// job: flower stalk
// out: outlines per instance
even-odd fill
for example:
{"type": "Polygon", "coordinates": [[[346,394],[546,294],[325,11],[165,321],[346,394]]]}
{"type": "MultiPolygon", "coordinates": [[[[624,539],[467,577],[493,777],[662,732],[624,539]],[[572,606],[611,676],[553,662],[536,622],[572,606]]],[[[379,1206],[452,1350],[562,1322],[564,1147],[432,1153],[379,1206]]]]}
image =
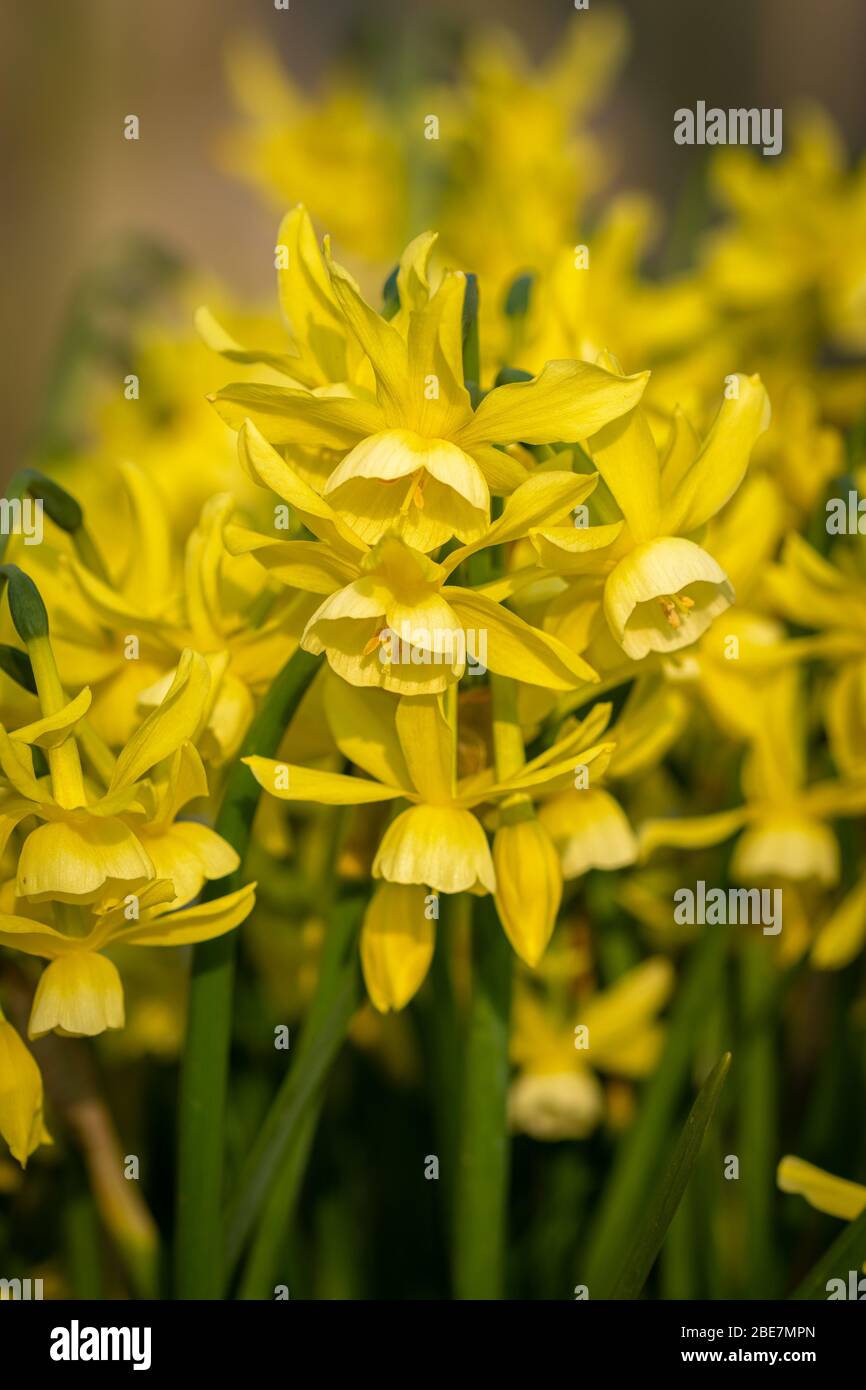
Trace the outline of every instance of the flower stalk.
{"type": "MultiPolygon", "coordinates": [[[[473,901],[472,994],[467,1029],[455,1204],[454,1288],[458,1299],[500,1299],[504,1292],[506,1241],[506,1216],[510,1148],[506,1120],[509,1069],[508,1044],[513,962],[511,948],[498,920],[493,898],[488,896],[473,901]]],[[[516,686],[509,678],[492,676],[494,752],[498,780],[517,772],[523,762],[523,744],[516,708],[516,686]]]]}
{"type": "MultiPolygon", "coordinates": [[[[219,1299],[224,1283],[222,1244],[223,1159],[225,1140],[225,1117],[236,949],[232,933],[195,947],[191,977],[189,1011],[180,1087],[179,1146],[176,1211],[175,1290],[178,1299],[219,1299]]],[[[247,734],[243,755],[273,755],[317,670],[319,660],[298,649],[277,676],[247,734]]],[[[216,828],[243,859],[249,843],[259,790],[245,765],[238,760],[229,776],[216,828]]],[[[214,885],[214,897],[222,890],[214,885]]]]}

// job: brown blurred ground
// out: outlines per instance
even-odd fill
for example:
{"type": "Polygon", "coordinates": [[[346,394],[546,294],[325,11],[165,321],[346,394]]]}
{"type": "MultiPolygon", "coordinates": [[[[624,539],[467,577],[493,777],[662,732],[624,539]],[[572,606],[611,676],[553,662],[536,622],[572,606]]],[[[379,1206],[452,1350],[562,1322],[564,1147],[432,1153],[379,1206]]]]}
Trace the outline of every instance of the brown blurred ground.
{"type": "MultiPolygon", "coordinates": [[[[404,58],[432,26],[454,31],[467,20],[511,25],[537,54],[546,51],[573,10],[568,0],[319,0],[293,0],[289,13],[274,11],[272,0],[48,0],[33,4],[6,2],[0,9],[0,152],[5,197],[0,238],[6,368],[0,376],[0,398],[5,442],[3,476],[14,470],[30,435],[69,290],[107,242],[132,230],[150,232],[244,293],[270,293],[267,258],[260,254],[273,236],[273,219],[251,192],[216,171],[211,156],[214,138],[232,115],[221,64],[229,36],[253,29],[278,46],[289,69],[310,84],[332,55],[363,38],[367,52],[397,45],[404,58]],[[122,139],[123,118],[137,113],[143,129],[138,143],[122,139]]],[[[672,204],[681,177],[671,136],[673,109],[704,97],[710,104],[780,106],[788,110],[805,97],[827,106],[859,154],[866,125],[866,4],[861,0],[620,0],[634,27],[632,56],[604,120],[623,156],[616,183],[655,189],[672,204]]]]}

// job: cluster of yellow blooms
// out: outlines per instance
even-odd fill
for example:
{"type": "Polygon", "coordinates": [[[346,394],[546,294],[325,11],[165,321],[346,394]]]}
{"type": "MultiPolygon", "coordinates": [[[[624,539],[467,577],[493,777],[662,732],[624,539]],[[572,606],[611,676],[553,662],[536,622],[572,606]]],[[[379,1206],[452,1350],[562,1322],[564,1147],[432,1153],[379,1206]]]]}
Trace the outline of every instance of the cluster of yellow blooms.
{"type": "MultiPolygon", "coordinates": [[[[374,882],[360,937],[364,981],[376,1011],[401,1010],[422,986],[432,961],[440,895],[490,894],[520,966],[512,1024],[511,1123],[540,1138],[587,1135],[605,1115],[605,1076],[637,1079],[655,1066],[674,978],[670,900],[677,860],[643,866],[658,848],[705,850],[737,836],[730,874],[743,885],[784,884],[787,915],[777,957],[827,971],[850,963],[866,941],[866,876],[843,883],[834,821],[866,810],[866,553],[860,533],[826,545],[824,500],[845,474],[843,434],[866,407],[866,373],[820,354],[866,344],[866,170],[848,174],[833,133],[813,114],[778,164],[727,151],[712,170],[728,214],[688,273],[651,281],[640,270],[654,209],[644,197],[614,197],[583,241],[578,221],[604,164],[582,124],[623,45],[612,20],[580,34],[541,72],[500,42],[479,43],[453,89],[416,93],[402,123],[355,83],[305,99],[261,56],[244,51],[233,73],[247,111],[225,156],[276,198],[294,202],[275,244],[281,329],[248,312],[198,310],[199,337],[238,369],[203,405],[198,386],[210,372],[200,344],[149,344],[173,354],[163,414],[128,404],[104,412],[100,452],[54,473],[83,504],[88,528],[51,527],[42,547],[16,542],[7,574],[10,614],[27,653],[26,680],[3,675],[0,780],[4,877],[0,946],[49,961],[35,988],[29,1034],[93,1035],[124,1024],[123,986],[107,947],[189,945],[234,929],[253,909],[254,885],[198,902],[203,885],[237,870],[237,854],[212,828],[214,802],[265,690],[297,648],[323,660],[279,757],[246,759],[258,784],[281,803],[355,808],[342,858],[374,882]],[[602,992],[570,883],[589,870],[626,869],[617,901],[641,922],[654,953],[602,992]],[[721,811],[732,754],[743,754],[741,802],[721,811]],[[707,774],[676,782],[663,761],[673,748],[707,774]],[[397,260],[381,309],[360,287],[397,260]],[[316,238],[329,229],[352,274],[316,238]],[[591,1025],[592,1047],[575,1047],[575,1022],[591,1025]],[[424,140],[426,113],[435,111],[441,138],[424,140]],[[421,206],[441,232],[416,234],[421,206]],[[433,196],[420,187],[417,166],[426,159],[433,196]]],[[[10,1022],[0,1021],[0,1128],[21,1164],[46,1136],[37,1064],[10,1022]]],[[[264,798],[257,822],[263,843],[285,846],[286,828],[264,798]]],[[[784,1179],[830,1209],[803,1165],[784,1179]]]]}

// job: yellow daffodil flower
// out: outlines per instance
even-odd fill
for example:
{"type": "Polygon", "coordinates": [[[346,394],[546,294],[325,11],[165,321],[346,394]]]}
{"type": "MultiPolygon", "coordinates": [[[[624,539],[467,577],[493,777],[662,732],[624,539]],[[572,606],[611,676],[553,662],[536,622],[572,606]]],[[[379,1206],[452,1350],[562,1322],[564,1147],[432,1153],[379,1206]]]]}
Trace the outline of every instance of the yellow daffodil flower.
{"type": "Polygon", "coordinates": [[[823,656],[832,663],[825,701],[825,719],[833,757],[838,767],[849,776],[861,775],[866,767],[866,578],[857,565],[855,553],[838,565],[817,553],[802,537],[794,533],[787,535],[780,563],[769,571],[766,582],[770,602],[786,618],[820,634],[806,652],[823,656]]]}
{"type": "MultiPolygon", "coordinates": [[[[607,12],[576,17],[549,58],[534,67],[513,36],[500,33],[478,35],[470,45],[456,85],[447,92],[425,94],[427,111],[442,112],[441,204],[436,217],[447,251],[459,264],[484,276],[494,306],[517,271],[541,268],[570,236],[585,199],[602,181],[604,166],[597,144],[585,128],[585,118],[608,85],[625,53],[626,31],[619,14],[607,12]]],[[[492,339],[496,329],[495,316],[481,305],[486,338],[492,339]]]]}
{"type": "Polygon", "coordinates": [[[636,683],[616,724],[616,746],[604,777],[594,777],[591,785],[572,786],[543,799],[537,819],[549,835],[559,854],[563,876],[567,881],[578,877],[591,869],[618,869],[634,863],[638,856],[638,842],[624,809],[607,784],[640,776],[658,763],[681,733],[688,715],[688,704],[677,688],[650,676],[636,683]]]}
{"type": "Polygon", "coordinates": [[[837,1177],[795,1156],[787,1155],[780,1160],[777,1171],[777,1183],[781,1191],[800,1195],[816,1210],[849,1221],[855,1220],[866,1208],[866,1186],[837,1177]]]}
{"type": "Polygon", "coordinates": [[[272,577],[288,587],[327,595],[308,620],[300,645],[314,654],[325,652],[333,671],[355,686],[377,686],[398,694],[439,694],[462,676],[469,662],[526,682],[560,690],[596,679],[592,669],[560,642],[518,618],[483,591],[446,583],[460,564],[483,547],[517,540],[542,519],[557,519],[590,494],[596,477],[562,470],[531,474],[506,501],[502,515],[474,544],[456,549],[439,564],[390,532],[370,549],[344,527],[339,513],[320,497],[276,454],[249,421],[240,432],[240,451],[247,470],[290,502],[319,541],[282,541],[233,526],[226,540],[235,551],[250,551],[272,577]]]}
{"type": "MultiPolygon", "coordinates": [[[[322,489],[322,495],[365,543],[374,544],[392,530],[416,550],[431,551],[455,536],[468,544],[481,538],[489,527],[491,491],[507,495],[526,478],[523,467],[495,446],[515,443],[544,444],[583,438],[635,406],[646,384],[646,373],[625,378],[585,362],[550,361],[533,381],[506,384],[488,392],[475,410],[463,381],[462,319],[466,277],[447,272],[432,295],[423,284],[412,289],[411,309],[397,325],[384,320],[364,301],[349,274],[329,261],[331,284],[345,322],[371,363],[377,389],[342,386],[325,395],[281,387],[232,385],[219,390],[213,401],[225,421],[239,428],[249,417],[272,443],[331,448],[343,455],[322,489]]],[[[432,239],[420,238],[428,256],[432,239]]],[[[417,279],[427,278],[423,260],[417,279]]]]}
{"type": "Polygon", "coordinates": [[[53,1030],[65,1036],[91,1036],[124,1024],[123,988],[116,964],[102,951],[114,946],[183,946],[211,939],[234,929],[247,917],[254,904],[255,884],[248,885],[224,897],[176,911],[169,910],[176,897],[173,883],[154,879],[137,894],[129,892],[122,901],[107,902],[99,909],[81,907],[55,913],[58,926],[13,913],[0,913],[0,945],[50,961],[40,978],[29,1021],[29,1036],[37,1038],[53,1030]]]}
{"type": "Polygon", "coordinates": [[[377,262],[393,258],[401,241],[406,213],[407,170],[396,127],[377,93],[348,78],[329,82],[312,98],[290,78],[268,45],[239,41],[228,52],[228,70],[241,121],[222,141],[223,160],[230,171],[253,183],[279,205],[302,200],[352,253],[377,262]]]}
{"type": "Polygon", "coordinates": [[[70,703],[65,700],[47,635],[27,643],[46,716],[10,736],[0,727],[0,767],[6,792],[2,805],[3,843],[19,823],[34,815],[42,823],[25,835],[18,860],[17,894],[34,902],[94,902],[125,887],[131,893],[156,875],[154,864],[132,826],[146,816],[141,782],[145,774],[188,742],[199,729],[208,696],[210,679],[206,661],[190,652],[183,654],[175,680],[162,703],[143,723],[115,761],[108,755],[111,771],[106,768],[107,790],[96,795],[84,779],[76,729],[87,715],[90,699],[87,688],[70,703]],[[45,749],[49,764],[48,778],[34,775],[33,748],[45,749]]]}
{"type": "Polygon", "coordinates": [[[140,716],[140,708],[158,704],[174,681],[179,653],[189,647],[207,658],[212,680],[202,751],[210,762],[223,763],[236,751],[252,716],[256,695],[264,689],[291,653],[296,639],[290,634],[301,625],[306,612],[292,618],[293,600],[270,585],[262,589],[259,570],[248,558],[231,556],[224,545],[224,531],[235,505],[232,495],[218,494],[207,503],[180,556],[175,554],[169,519],[159,494],[139,468],[121,465],[130,504],[127,559],[124,567],[114,578],[102,578],[76,558],[69,563],[79,593],[67,598],[57,625],[58,664],[67,682],[88,671],[95,674],[92,717],[95,728],[113,748],[126,741],[140,716]]]}
{"type": "MultiPolygon", "coordinates": [[[[694,643],[733,601],[733,590],[722,567],[693,537],[736,491],[745,473],[752,445],[770,420],[767,394],[757,377],[736,376],[736,391],[726,398],[702,447],[684,417],[676,422],[663,458],[659,457],[644,411],[638,406],[587,441],[592,459],[622,513],[622,519],[597,526],[540,528],[530,533],[543,566],[562,575],[603,576],[603,588],[591,590],[590,601],[595,609],[601,604],[609,633],[629,659],[639,661],[652,652],[669,654],[694,643]]],[[[568,621],[569,596],[557,600],[553,632],[568,621]]],[[[577,584],[571,608],[580,606],[581,587],[577,584]]],[[[586,643],[593,629],[584,621],[586,643]]]]}
{"type": "Polygon", "coordinates": [[[24,1169],[30,1155],[42,1144],[53,1143],[43,1121],[43,1088],[41,1074],[33,1055],[0,1010],[0,1133],[6,1141],[13,1156],[24,1169]]]}
{"type": "Polygon", "coordinates": [[[604,1113],[604,1091],[596,1072],[635,1080],[650,1073],[657,1062],[664,1033],[655,1018],[672,994],[675,974],[668,960],[655,956],[628,972],[607,989],[575,1006],[572,1018],[567,1017],[562,1007],[546,1006],[541,996],[524,984],[515,996],[510,1051],[518,1072],[509,1092],[508,1111],[510,1127],[540,1140],[584,1138],[596,1128],[604,1113]]]}
{"type": "MultiPolygon", "coordinates": [[[[506,807],[544,789],[572,782],[575,765],[602,767],[614,744],[595,742],[596,733],[606,722],[608,711],[597,712],[507,779],[498,782],[491,768],[457,779],[455,731],[444,715],[440,696],[405,697],[397,701],[385,694],[332,682],[326,690],[326,709],[334,739],[344,756],[370,775],[366,778],[312,769],[257,757],[246,760],[261,787],[284,801],[347,805],[406,800],[411,804],[388,825],[373,862],[373,877],[393,884],[425,886],[434,893],[497,892],[496,870],[483,827],[473,810],[485,806],[506,807]]],[[[513,937],[512,943],[534,961],[538,944],[513,937]]],[[[407,927],[413,951],[418,949],[416,933],[425,931],[418,924],[407,927]]],[[[374,912],[372,931],[380,935],[381,899],[374,912]]],[[[380,980],[370,992],[382,998],[384,987],[380,980]]],[[[382,979],[395,972],[382,968],[382,979]]]]}
{"type": "Polygon", "coordinates": [[[706,250],[707,266],[716,294],[738,310],[770,310],[785,307],[789,331],[815,331],[810,316],[818,309],[818,330],[842,346],[861,351],[866,343],[866,298],[863,291],[866,235],[866,172],[860,167],[847,174],[839,136],[826,116],[813,111],[796,122],[783,160],[765,160],[744,149],[731,148],[717,154],[713,168],[714,183],[724,203],[734,212],[734,219],[709,237],[706,250]]]}
{"type": "MultiPolygon", "coordinates": [[[[712,321],[712,304],[701,283],[690,276],[660,283],[640,281],[637,264],[646,244],[653,219],[653,208],[647,199],[627,195],[614,200],[588,244],[563,247],[532,282],[527,315],[518,318],[509,360],[512,365],[531,370],[550,358],[566,357],[594,361],[612,344],[620,360],[652,366],[674,353],[681,353],[709,332],[712,321]]],[[[653,377],[648,394],[653,394],[656,383],[653,377]]]]}
{"type": "Polygon", "coordinates": [[[641,828],[638,839],[644,856],[660,846],[699,848],[722,843],[743,830],[732,857],[731,873],[739,883],[778,877],[794,882],[812,881],[828,887],[838,882],[839,850],[835,834],[827,822],[836,817],[855,816],[866,810],[866,781],[830,781],[806,785],[805,753],[797,673],[787,669],[776,672],[751,698],[759,702],[763,713],[762,727],[750,744],[741,777],[746,798],[744,805],[702,816],[647,820],[641,828]]]}

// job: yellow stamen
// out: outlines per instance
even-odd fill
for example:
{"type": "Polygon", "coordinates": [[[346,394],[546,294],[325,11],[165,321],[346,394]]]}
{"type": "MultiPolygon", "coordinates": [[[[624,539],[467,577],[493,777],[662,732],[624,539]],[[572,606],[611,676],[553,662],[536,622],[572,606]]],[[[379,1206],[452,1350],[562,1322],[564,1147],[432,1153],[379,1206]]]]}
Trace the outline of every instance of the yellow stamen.
{"type": "Polygon", "coordinates": [[[413,475],[412,484],[408,490],[400,509],[401,515],[405,515],[413,505],[422,510],[424,506],[423,490],[426,476],[423,470],[413,475]]]}
{"type": "Polygon", "coordinates": [[[375,631],[363,649],[362,656],[370,655],[382,642],[386,632],[386,629],[375,631]]]}
{"type": "Polygon", "coordinates": [[[658,601],[670,626],[676,630],[681,624],[681,620],[673,600],[666,596],[660,596],[658,601]]]}
{"type": "Polygon", "coordinates": [[[666,618],[671,627],[677,630],[681,625],[681,619],[680,614],[687,616],[695,605],[695,600],[691,597],[678,594],[659,596],[658,601],[664,612],[666,618]]]}

